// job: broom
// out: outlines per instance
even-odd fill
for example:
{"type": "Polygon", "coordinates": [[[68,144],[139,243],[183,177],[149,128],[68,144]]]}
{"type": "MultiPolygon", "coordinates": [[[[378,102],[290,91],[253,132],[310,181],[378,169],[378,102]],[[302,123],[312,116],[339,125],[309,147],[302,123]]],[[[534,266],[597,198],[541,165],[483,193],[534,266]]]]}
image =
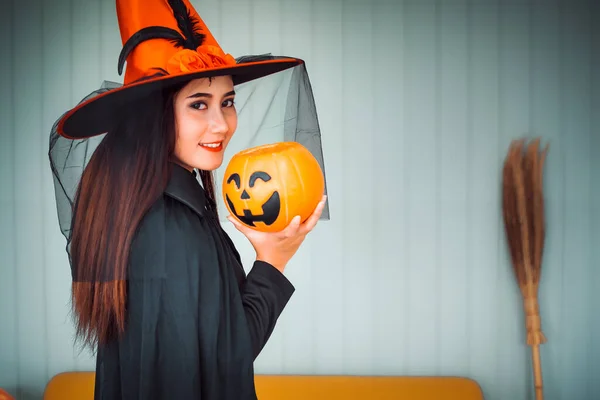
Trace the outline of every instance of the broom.
{"type": "Polygon", "coordinates": [[[538,289],[540,280],[545,231],[544,203],[542,182],[544,161],[548,150],[548,145],[540,153],[539,148],[539,139],[535,139],[524,150],[525,140],[512,141],[503,167],[503,182],[502,205],[505,230],[514,273],[522,295],[526,321],[527,343],[531,348],[536,400],[543,400],[543,386],[539,346],[547,341],[542,331],[539,311],[538,296],[538,289]]]}

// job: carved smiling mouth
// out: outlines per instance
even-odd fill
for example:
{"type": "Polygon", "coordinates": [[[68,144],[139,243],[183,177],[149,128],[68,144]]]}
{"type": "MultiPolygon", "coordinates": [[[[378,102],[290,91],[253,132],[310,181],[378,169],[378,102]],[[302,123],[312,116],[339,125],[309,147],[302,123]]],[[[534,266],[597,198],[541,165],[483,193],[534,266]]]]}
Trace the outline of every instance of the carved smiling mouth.
{"type": "Polygon", "coordinates": [[[263,214],[257,215],[253,215],[250,210],[246,209],[242,210],[243,215],[240,215],[233,204],[228,195],[226,195],[226,200],[230,208],[240,221],[249,226],[255,226],[255,222],[261,222],[267,225],[272,225],[278,218],[280,210],[280,197],[278,191],[275,191],[262,206],[263,214]]]}

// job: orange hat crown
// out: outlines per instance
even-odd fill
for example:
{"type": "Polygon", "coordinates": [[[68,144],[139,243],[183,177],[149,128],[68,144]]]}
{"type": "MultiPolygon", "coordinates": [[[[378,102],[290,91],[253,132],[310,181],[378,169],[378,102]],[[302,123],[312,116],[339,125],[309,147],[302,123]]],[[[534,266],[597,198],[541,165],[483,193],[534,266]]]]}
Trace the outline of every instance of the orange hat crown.
{"type": "Polygon", "coordinates": [[[88,98],[66,113],[59,121],[57,127],[59,134],[70,139],[90,137],[108,132],[116,127],[115,111],[125,104],[135,101],[138,96],[143,96],[168,85],[199,78],[223,75],[231,76],[234,85],[238,85],[276,73],[304,63],[299,58],[273,56],[269,54],[240,57],[236,59],[223,51],[203,21],[188,0],[116,0],[117,17],[123,46],[118,59],[118,74],[122,74],[126,62],[126,67],[123,85],[88,98]]]}
{"type": "Polygon", "coordinates": [[[117,14],[123,46],[118,62],[118,73],[122,74],[124,63],[127,62],[124,84],[159,75],[177,75],[201,70],[235,65],[236,61],[231,55],[224,53],[206,25],[188,0],[117,0],[117,14]]]}

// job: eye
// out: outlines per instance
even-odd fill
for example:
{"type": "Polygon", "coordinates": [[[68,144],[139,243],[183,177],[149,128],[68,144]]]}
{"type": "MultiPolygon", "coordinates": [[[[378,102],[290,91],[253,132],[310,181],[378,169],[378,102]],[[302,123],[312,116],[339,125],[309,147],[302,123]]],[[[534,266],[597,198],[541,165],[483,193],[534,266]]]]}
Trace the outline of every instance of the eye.
{"type": "Polygon", "coordinates": [[[256,181],[258,180],[262,180],[263,182],[267,182],[271,180],[271,176],[267,173],[263,171],[257,171],[253,173],[252,174],[249,179],[249,187],[254,187],[256,181]]]}
{"type": "Polygon", "coordinates": [[[232,182],[233,180],[238,190],[240,187],[241,181],[240,177],[238,173],[234,173],[228,178],[227,182],[228,184],[232,182]]]}
{"type": "Polygon", "coordinates": [[[223,107],[233,107],[235,104],[234,100],[232,99],[227,99],[222,103],[223,107]]]}
{"type": "Polygon", "coordinates": [[[202,109],[206,109],[207,107],[206,103],[202,102],[195,102],[197,103],[193,103],[189,106],[195,109],[201,110],[202,109]]]}

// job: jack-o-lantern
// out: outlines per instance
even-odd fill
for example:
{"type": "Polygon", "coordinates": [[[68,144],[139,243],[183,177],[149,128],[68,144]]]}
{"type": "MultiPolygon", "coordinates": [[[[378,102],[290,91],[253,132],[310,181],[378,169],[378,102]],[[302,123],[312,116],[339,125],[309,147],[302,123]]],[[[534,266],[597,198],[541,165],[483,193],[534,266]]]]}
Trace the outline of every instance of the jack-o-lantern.
{"type": "Polygon", "coordinates": [[[241,222],[255,230],[272,232],[284,229],[297,214],[301,217],[301,221],[305,221],[313,212],[323,195],[325,186],[323,173],[317,160],[305,147],[296,142],[281,142],[254,147],[241,151],[233,156],[226,169],[223,181],[223,198],[230,213],[241,222]]]}

